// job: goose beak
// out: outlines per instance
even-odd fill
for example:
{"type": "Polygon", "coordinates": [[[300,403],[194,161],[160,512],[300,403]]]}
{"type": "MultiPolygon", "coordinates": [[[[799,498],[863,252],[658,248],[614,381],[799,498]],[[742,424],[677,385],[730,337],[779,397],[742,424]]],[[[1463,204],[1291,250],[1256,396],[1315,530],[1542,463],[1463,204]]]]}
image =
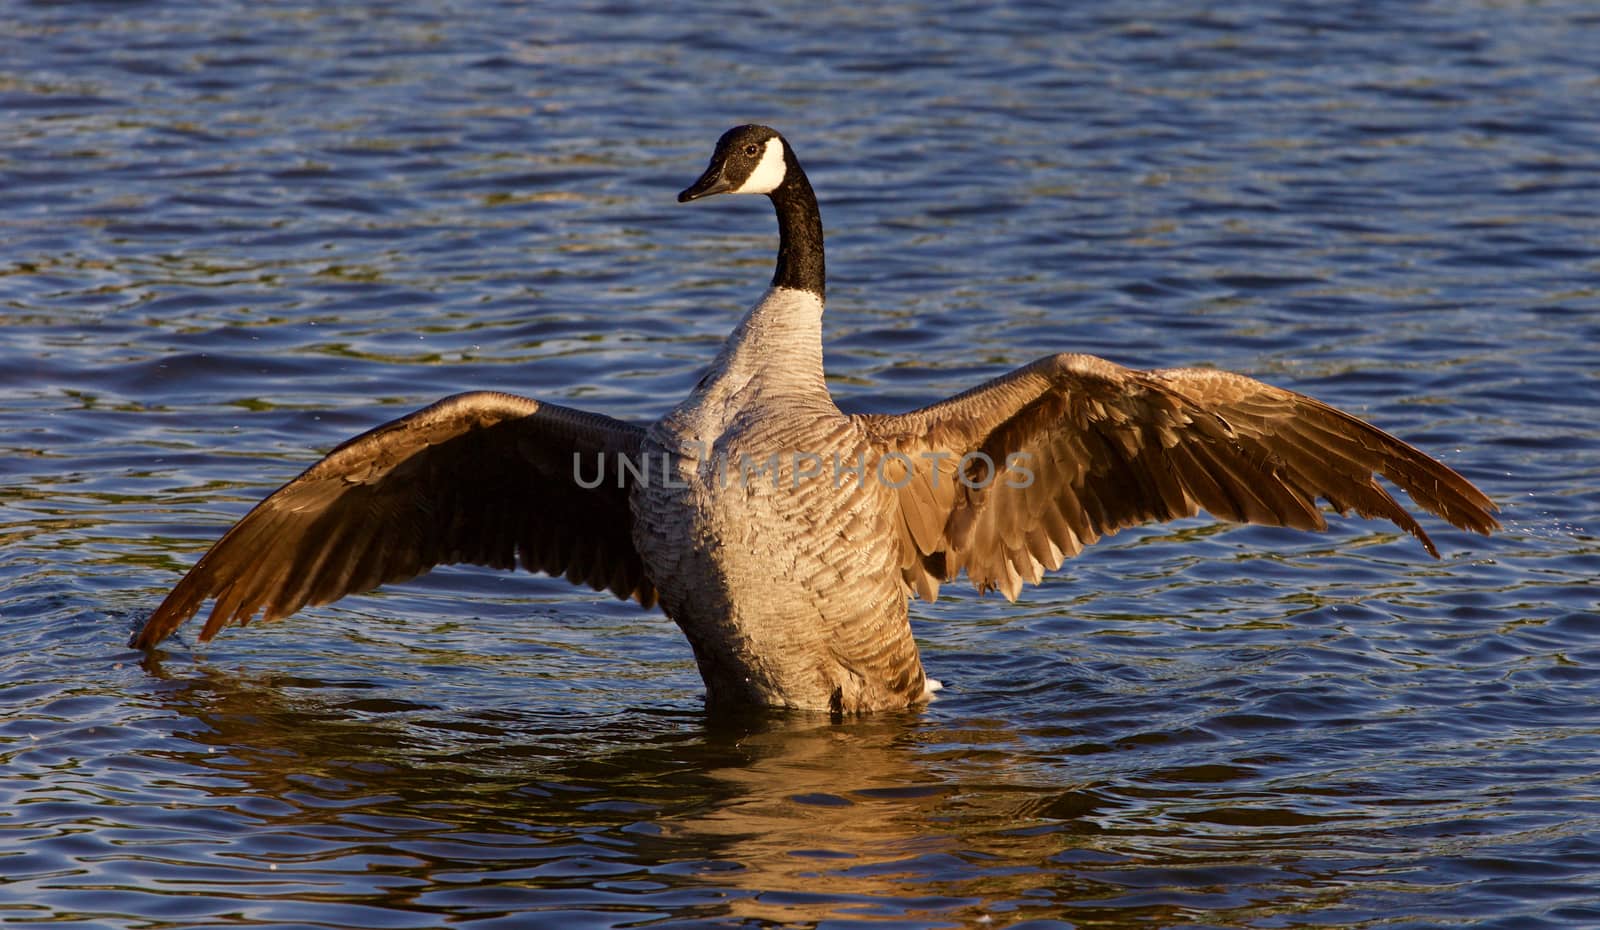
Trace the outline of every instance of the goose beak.
{"type": "Polygon", "coordinates": [[[734,185],[724,176],[721,164],[714,162],[695,183],[678,194],[677,199],[679,203],[683,203],[732,190],[734,185]]]}

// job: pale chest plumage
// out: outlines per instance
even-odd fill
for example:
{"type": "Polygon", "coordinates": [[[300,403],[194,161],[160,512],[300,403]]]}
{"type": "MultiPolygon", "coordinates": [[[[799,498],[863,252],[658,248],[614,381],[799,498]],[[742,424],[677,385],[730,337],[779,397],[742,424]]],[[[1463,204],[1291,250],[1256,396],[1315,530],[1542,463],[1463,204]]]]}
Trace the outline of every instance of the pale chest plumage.
{"type": "Polygon", "coordinates": [[[644,446],[654,479],[634,486],[637,547],[660,591],[663,605],[689,636],[712,689],[737,689],[760,695],[766,703],[826,707],[833,691],[850,691],[851,665],[883,660],[884,642],[874,643],[865,655],[856,655],[862,617],[877,637],[889,626],[888,644],[906,654],[898,660],[921,688],[921,674],[905,621],[905,596],[890,547],[872,544],[887,535],[893,502],[872,476],[866,437],[833,403],[822,380],[820,349],[821,302],[810,292],[774,289],[745,317],[691,396],[650,429],[644,446]]]}

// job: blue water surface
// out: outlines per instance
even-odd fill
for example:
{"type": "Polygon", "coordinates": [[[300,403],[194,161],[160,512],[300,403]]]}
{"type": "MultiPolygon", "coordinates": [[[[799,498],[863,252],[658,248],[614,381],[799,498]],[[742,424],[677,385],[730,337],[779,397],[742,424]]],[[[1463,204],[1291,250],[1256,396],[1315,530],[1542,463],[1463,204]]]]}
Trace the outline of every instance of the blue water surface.
{"type": "Polygon", "coordinates": [[[947,5],[436,3],[6,3],[0,20],[0,924],[59,928],[298,927],[1600,927],[1600,146],[1600,11],[1582,1],[1308,5],[1282,2],[947,5]],[[771,273],[771,210],[757,198],[677,205],[724,128],[768,122],[791,138],[820,195],[829,238],[829,386],[846,410],[904,410],[1056,350],[1092,352],[1135,367],[1206,364],[1243,372],[1350,409],[1461,470],[1501,504],[1504,529],[1487,540],[1426,520],[1442,561],[1387,524],[1335,518],[1324,535],[1189,520],[1106,539],[1012,604],[958,584],[912,611],[928,670],[947,687],[926,710],[856,719],[711,717],[686,642],[661,615],[544,578],[459,568],[195,645],[191,632],[147,657],[123,644],[185,570],[250,505],[346,437],[461,389],[496,388],[644,421],[684,394],[771,273]]]}

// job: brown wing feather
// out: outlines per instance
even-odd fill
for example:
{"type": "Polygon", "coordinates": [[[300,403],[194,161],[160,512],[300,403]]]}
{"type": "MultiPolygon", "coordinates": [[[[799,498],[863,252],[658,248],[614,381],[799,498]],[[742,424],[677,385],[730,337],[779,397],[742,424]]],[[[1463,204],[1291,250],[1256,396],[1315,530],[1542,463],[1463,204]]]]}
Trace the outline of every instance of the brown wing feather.
{"type": "Polygon", "coordinates": [[[504,394],[477,392],[452,397],[351,439],[257,505],[219,540],[175,587],[131,642],[142,649],[158,643],[211,599],[216,603],[199,637],[207,641],[229,623],[247,624],[258,612],[267,620],[280,619],[307,605],[328,603],[345,595],[412,578],[440,564],[469,563],[505,569],[523,566],[652,605],[657,597],[632,542],[628,489],[620,485],[616,456],[637,456],[643,430],[610,418],[504,394]],[[574,455],[582,455],[585,480],[596,473],[598,456],[606,456],[606,480],[588,490],[575,481],[574,455]]]}
{"type": "Polygon", "coordinates": [[[1457,472],[1367,423],[1311,398],[1232,373],[1195,369],[1136,371],[1088,355],[1050,356],[928,408],[896,416],[867,415],[857,418],[880,454],[900,453],[917,465],[917,475],[899,492],[901,564],[908,590],[932,600],[940,582],[954,579],[963,569],[980,590],[1000,589],[1008,598],[1096,540],[1131,525],[1191,516],[1204,509],[1220,519],[1307,529],[1326,528],[1315,502],[1321,497],[1339,511],[1389,519],[1418,538],[1432,555],[1439,553],[1419,524],[1374,479],[1379,474],[1405,490],[1417,505],[1462,528],[1486,534],[1496,527],[1493,502],[1457,472]],[[934,486],[933,455],[960,457],[971,453],[996,463],[998,474],[983,488],[978,481],[934,486]],[[1005,468],[1010,456],[1020,456],[1028,475],[1005,468]]]}

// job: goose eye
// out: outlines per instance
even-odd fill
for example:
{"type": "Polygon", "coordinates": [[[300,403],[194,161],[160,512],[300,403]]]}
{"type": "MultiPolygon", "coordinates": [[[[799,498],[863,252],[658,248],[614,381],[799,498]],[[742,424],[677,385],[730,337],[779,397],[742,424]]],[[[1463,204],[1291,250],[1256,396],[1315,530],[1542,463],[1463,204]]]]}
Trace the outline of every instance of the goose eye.
{"type": "Polygon", "coordinates": [[[744,149],[744,154],[748,156],[754,156],[759,152],[759,148],[756,144],[752,143],[746,145],[744,149]]]}

